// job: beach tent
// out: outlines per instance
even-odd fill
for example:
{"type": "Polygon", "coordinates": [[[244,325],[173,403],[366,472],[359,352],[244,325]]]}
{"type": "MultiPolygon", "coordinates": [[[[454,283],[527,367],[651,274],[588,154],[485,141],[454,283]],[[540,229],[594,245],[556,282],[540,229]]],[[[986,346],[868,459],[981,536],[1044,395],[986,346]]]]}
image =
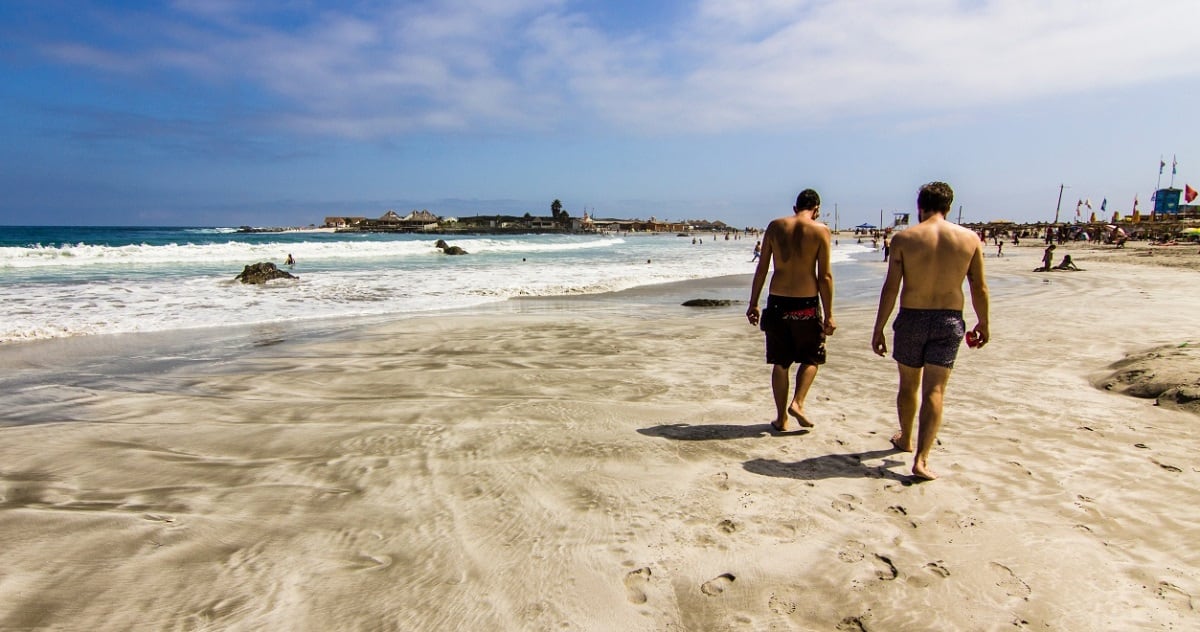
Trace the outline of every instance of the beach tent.
{"type": "Polygon", "coordinates": [[[877,228],[876,226],[868,223],[864,223],[854,227],[857,229],[868,230],[877,228]]]}

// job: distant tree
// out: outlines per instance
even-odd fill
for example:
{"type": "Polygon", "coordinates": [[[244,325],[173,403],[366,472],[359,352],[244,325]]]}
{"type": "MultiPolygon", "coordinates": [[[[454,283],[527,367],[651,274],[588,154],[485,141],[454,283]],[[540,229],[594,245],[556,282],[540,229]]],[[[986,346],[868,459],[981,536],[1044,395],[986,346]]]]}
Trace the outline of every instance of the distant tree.
{"type": "Polygon", "coordinates": [[[556,199],[552,202],[551,207],[552,217],[556,220],[558,220],[563,211],[562,204],[560,200],[556,199]]]}
{"type": "Polygon", "coordinates": [[[558,216],[558,220],[566,224],[569,220],[569,216],[567,210],[561,210],[558,216]]]}
{"type": "Polygon", "coordinates": [[[528,220],[532,219],[532,217],[531,213],[527,212],[524,215],[524,219],[528,220]]]}

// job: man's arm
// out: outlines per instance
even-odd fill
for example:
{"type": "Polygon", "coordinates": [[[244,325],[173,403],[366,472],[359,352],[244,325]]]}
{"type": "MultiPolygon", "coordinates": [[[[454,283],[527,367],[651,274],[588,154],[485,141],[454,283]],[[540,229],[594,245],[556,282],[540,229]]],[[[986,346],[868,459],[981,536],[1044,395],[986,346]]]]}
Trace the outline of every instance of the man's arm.
{"type": "Polygon", "coordinates": [[[831,243],[830,232],[826,227],[820,231],[819,243],[816,263],[817,285],[824,316],[824,335],[832,335],[837,328],[833,316],[833,307],[832,303],[834,290],[834,283],[831,265],[831,243]]]}
{"type": "Polygon", "coordinates": [[[872,348],[877,355],[884,356],[887,350],[884,328],[895,306],[899,293],[903,276],[903,256],[902,239],[893,239],[891,246],[888,269],[880,295],[879,303],[872,338],[872,348]]]}
{"type": "Polygon", "coordinates": [[[978,322],[974,329],[979,341],[978,346],[981,347],[987,343],[990,338],[989,309],[989,291],[985,280],[982,248],[977,246],[968,269],[967,277],[974,311],[978,322]]]}
{"type": "Polygon", "coordinates": [[[746,315],[750,324],[757,326],[760,319],[758,304],[761,293],[766,281],[768,271],[773,259],[773,250],[772,246],[774,231],[774,222],[768,226],[762,240],[762,249],[753,278],[749,305],[746,315]]]}

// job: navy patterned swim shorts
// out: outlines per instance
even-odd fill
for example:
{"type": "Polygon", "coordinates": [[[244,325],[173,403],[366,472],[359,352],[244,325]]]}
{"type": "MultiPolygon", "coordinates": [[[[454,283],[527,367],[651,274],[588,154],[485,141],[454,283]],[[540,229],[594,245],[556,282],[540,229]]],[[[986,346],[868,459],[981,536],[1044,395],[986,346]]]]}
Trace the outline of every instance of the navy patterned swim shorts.
{"type": "Polygon", "coordinates": [[[916,309],[901,308],[893,324],[894,337],[892,357],[901,364],[916,368],[929,364],[953,368],[959,347],[965,333],[965,323],[960,310],[916,309]]]}

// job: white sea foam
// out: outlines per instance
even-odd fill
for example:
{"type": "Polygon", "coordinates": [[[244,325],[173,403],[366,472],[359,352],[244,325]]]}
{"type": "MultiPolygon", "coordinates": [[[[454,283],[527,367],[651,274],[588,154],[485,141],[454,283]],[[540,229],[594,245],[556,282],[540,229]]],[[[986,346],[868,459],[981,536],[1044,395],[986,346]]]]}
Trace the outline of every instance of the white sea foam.
{"type": "MultiPolygon", "coordinates": [[[[750,240],[709,240],[693,245],[689,239],[666,236],[601,237],[544,236],[447,238],[472,254],[458,257],[444,255],[433,246],[434,239],[347,238],[339,234],[288,242],[278,240],[112,246],[80,244],[58,247],[0,248],[0,342],[96,334],[160,331],[309,319],[402,314],[465,307],[520,296],[549,296],[609,292],[650,284],[753,272],[755,264],[750,261],[750,240]],[[244,285],[232,279],[244,264],[262,260],[281,262],[288,252],[297,257],[296,280],[277,280],[261,286],[244,285]]],[[[834,248],[835,264],[867,249],[853,244],[834,248]]]]}

